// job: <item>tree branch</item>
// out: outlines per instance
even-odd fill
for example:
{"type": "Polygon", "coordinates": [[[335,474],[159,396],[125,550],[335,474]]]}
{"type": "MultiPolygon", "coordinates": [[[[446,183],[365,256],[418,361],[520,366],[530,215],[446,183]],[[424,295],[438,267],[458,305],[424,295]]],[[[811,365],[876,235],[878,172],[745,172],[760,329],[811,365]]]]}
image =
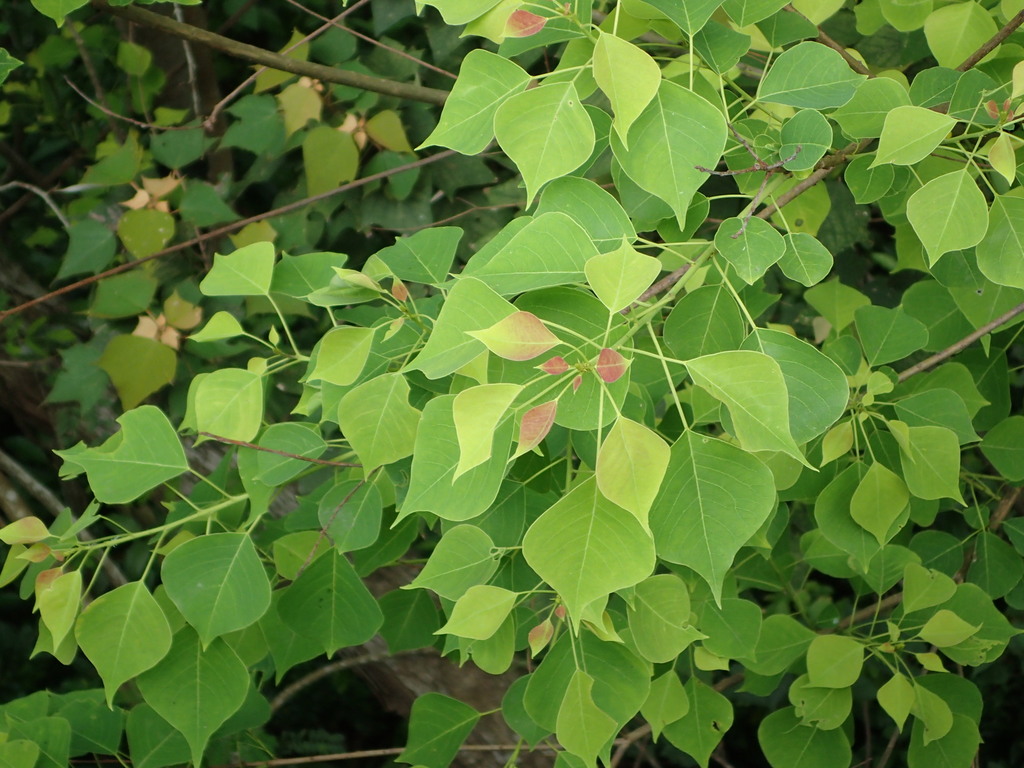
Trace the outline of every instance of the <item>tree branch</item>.
{"type": "Polygon", "coordinates": [[[998,46],[1024,22],[1024,9],[1013,17],[991,38],[981,46],[957,67],[957,71],[964,72],[971,68],[998,46]]]}
{"type": "Polygon", "coordinates": [[[320,80],[354,87],[403,99],[428,103],[441,106],[447,97],[447,92],[411,83],[401,83],[386,79],[315,63],[297,60],[254,46],[133,6],[111,6],[104,0],[91,0],[94,7],[138,24],[157,29],[184,40],[205,45],[238,58],[275,69],[320,80]]]}
{"type": "Polygon", "coordinates": [[[450,157],[456,153],[452,150],[446,150],[437,154],[361,178],[328,191],[293,202],[270,211],[240,220],[169,247],[145,257],[131,261],[87,278],[75,282],[6,310],[0,311],[0,324],[9,317],[38,304],[44,303],[58,296],[71,292],[113,275],[128,271],[144,263],[185,249],[211,239],[239,230],[250,224],[290,212],[336,195],[414,168],[419,168],[450,157]]]}
{"type": "Polygon", "coordinates": [[[198,435],[223,443],[249,448],[257,451],[269,453],[319,465],[341,467],[361,467],[362,465],[357,463],[343,462],[319,459],[265,447],[248,442],[225,437],[202,431],[198,435]]]}
{"type": "Polygon", "coordinates": [[[954,344],[899,373],[898,380],[901,382],[936,365],[963,350],[987,334],[1024,312],[1024,302],[990,322],[986,324],[954,344]]]}

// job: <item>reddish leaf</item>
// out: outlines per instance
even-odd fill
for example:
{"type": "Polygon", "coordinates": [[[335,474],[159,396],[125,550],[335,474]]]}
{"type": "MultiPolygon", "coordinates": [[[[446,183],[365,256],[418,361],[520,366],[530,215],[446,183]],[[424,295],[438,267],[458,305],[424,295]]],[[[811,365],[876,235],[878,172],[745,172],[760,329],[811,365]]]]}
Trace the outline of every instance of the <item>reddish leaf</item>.
{"type": "Polygon", "coordinates": [[[554,356],[538,367],[538,368],[546,373],[553,375],[558,375],[565,372],[570,368],[562,356],[554,356]]]}
{"type": "Polygon", "coordinates": [[[519,311],[507,316],[487,329],[469,332],[469,335],[483,342],[491,352],[503,358],[515,361],[525,361],[544,353],[559,343],[559,339],[545,327],[539,318],[529,312],[519,311]]]}
{"type": "Polygon", "coordinates": [[[549,618],[545,620],[530,630],[528,634],[528,641],[531,652],[535,657],[546,646],[553,636],[554,630],[553,625],[549,618]]]}
{"type": "Polygon", "coordinates": [[[554,613],[555,616],[560,619],[564,619],[566,615],[566,609],[564,604],[560,604],[555,608],[554,613]]]}
{"type": "Polygon", "coordinates": [[[525,37],[533,35],[539,32],[545,25],[548,19],[521,9],[513,12],[509,18],[506,27],[505,33],[507,37],[525,37]]]}
{"type": "Polygon", "coordinates": [[[573,379],[572,386],[574,392],[577,391],[582,383],[582,375],[578,375],[573,379]]]}
{"type": "Polygon", "coordinates": [[[391,292],[393,297],[398,301],[403,302],[407,300],[409,296],[408,290],[404,284],[400,279],[395,278],[392,284],[391,292]]]}
{"type": "Polygon", "coordinates": [[[610,384],[616,381],[624,375],[628,365],[628,361],[618,352],[609,348],[603,348],[599,355],[596,370],[600,378],[605,382],[610,384]]]}
{"type": "Polygon", "coordinates": [[[546,436],[553,425],[557,407],[557,400],[553,400],[531,408],[521,416],[517,451],[513,458],[528,452],[538,445],[546,436]]]}

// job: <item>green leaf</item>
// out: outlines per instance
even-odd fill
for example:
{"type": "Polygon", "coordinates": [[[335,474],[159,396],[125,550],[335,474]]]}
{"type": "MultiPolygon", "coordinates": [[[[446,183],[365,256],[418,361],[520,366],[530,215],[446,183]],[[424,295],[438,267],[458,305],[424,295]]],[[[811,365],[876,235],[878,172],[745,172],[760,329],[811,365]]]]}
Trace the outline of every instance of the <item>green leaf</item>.
{"type": "Polygon", "coordinates": [[[494,117],[499,106],[512,96],[522,92],[529,82],[529,74],[508,58],[480,49],[469,52],[463,59],[458,78],[445,103],[438,125],[421,146],[444,146],[466,155],[479,155],[494,136],[494,117]]]}
{"type": "Polygon", "coordinates": [[[737,348],[746,335],[747,325],[742,313],[731,293],[723,285],[701,286],[677,300],[663,327],[664,343],[675,356],[683,360],[737,348]]]}
{"type": "Polygon", "coordinates": [[[197,431],[210,433],[221,437],[248,442],[256,436],[262,423],[263,411],[263,385],[261,377],[256,372],[235,368],[224,368],[211,372],[195,382],[195,406],[197,431]]]}
{"type": "MultiPolygon", "coordinates": [[[[345,552],[363,549],[372,545],[377,541],[381,525],[383,502],[376,486],[365,482],[351,479],[336,483],[321,497],[318,507],[318,521],[338,552],[345,552]]],[[[307,547],[302,557],[303,564],[311,547],[307,547]]]]}
{"type": "Polygon", "coordinates": [[[685,716],[689,710],[689,700],[677,673],[673,670],[669,670],[660,676],[652,680],[650,692],[647,699],[641,709],[641,714],[651,727],[653,737],[657,739],[665,725],[676,721],[685,716]]]}
{"type": "Polygon", "coordinates": [[[492,585],[478,584],[472,586],[457,599],[447,623],[434,634],[451,634],[471,639],[484,640],[491,637],[503,623],[514,606],[518,596],[517,593],[492,585]]]}
{"type": "Polygon", "coordinates": [[[987,432],[980,446],[983,453],[1001,475],[1011,482],[1019,482],[1024,479],[1024,416],[1015,415],[1004,419],[987,432]]]}
{"type": "Polygon", "coordinates": [[[864,653],[864,646],[854,638],[837,635],[820,635],[811,642],[807,652],[807,669],[811,684],[818,687],[831,688],[843,688],[851,686],[859,679],[863,663],[864,653]]]}
{"type": "Polygon", "coordinates": [[[134,316],[145,312],[151,304],[157,286],[156,279],[138,270],[123,274],[115,275],[100,281],[89,309],[89,314],[95,317],[113,318],[134,316]]]}
{"type": "Polygon", "coordinates": [[[911,711],[924,726],[923,742],[927,744],[946,735],[952,726],[953,716],[949,705],[942,697],[918,683],[915,687],[915,704],[911,711]]]}
{"type": "Polygon", "coordinates": [[[719,605],[708,599],[702,603],[698,620],[698,627],[707,637],[703,639],[703,646],[709,652],[722,659],[735,658],[748,658],[754,655],[762,623],[760,608],[754,603],[748,600],[736,598],[722,598],[719,605]]]}
{"type": "Polygon", "coordinates": [[[891,109],[886,116],[881,133],[877,152],[872,167],[884,164],[905,165],[914,165],[928,156],[949,134],[956,122],[954,118],[923,107],[904,104],[891,109]]]}
{"type": "Polygon", "coordinates": [[[728,219],[719,226],[715,235],[715,246],[718,251],[748,285],[751,285],[764,275],[766,271],[784,255],[786,246],[783,236],[770,224],[761,218],[751,218],[747,221],[735,217],[728,219]]]}
{"type": "Polygon", "coordinates": [[[926,568],[917,564],[911,563],[905,566],[902,605],[905,612],[907,613],[942,604],[953,596],[956,590],[956,584],[950,577],[938,571],[926,568]]]}
{"type": "Polygon", "coordinates": [[[780,158],[788,158],[795,153],[796,157],[786,162],[783,167],[790,171],[811,170],[832,145],[833,135],[832,129],[827,119],[817,110],[804,109],[799,112],[783,124],[780,137],[782,142],[779,152],[780,158]]]}
{"type": "Polygon", "coordinates": [[[4,83],[11,72],[23,64],[22,61],[14,57],[4,48],[0,47],[0,84],[4,83]]]}
{"type": "Polygon", "coordinates": [[[102,595],[87,605],[76,622],[75,635],[80,647],[96,668],[103,680],[108,706],[122,683],[154,666],[167,654],[172,642],[170,627],[160,607],[142,582],[131,582],[102,595]],[[138,638],[146,638],[146,643],[140,643],[138,638]]]}
{"type": "Polygon", "coordinates": [[[978,268],[988,279],[997,284],[1017,288],[1024,288],[1024,198],[1014,195],[995,195],[988,216],[988,230],[976,249],[978,268]]]}
{"type": "Polygon", "coordinates": [[[981,739],[976,723],[964,715],[956,714],[948,731],[942,738],[926,740],[927,729],[919,722],[915,722],[912,732],[908,754],[908,768],[962,768],[969,765],[976,754],[981,743],[981,739]]]}
{"type": "Polygon", "coordinates": [[[765,521],[776,506],[775,483],[770,470],[762,463],[735,445],[687,431],[672,447],[670,460],[659,494],[651,508],[650,522],[659,557],[692,568],[709,584],[716,598],[720,597],[727,572],[737,552],[765,521]],[[735,478],[744,478],[743,483],[736,483],[735,478]]]}
{"type": "Polygon", "coordinates": [[[902,731],[903,726],[915,703],[915,690],[913,684],[902,674],[897,672],[883,685],[878,689],[877,696],[878,703],[894,720],[898,729],[902,731]]]}
{"type": "Polygon", "coordinates": [[[111,338],[97,364],[108,374],[116,390],[123,409],[130,410],[150,395],[174,381],[177,365],[177,356],[174,349],[154,339],[133,335],[119,335],[111,338]]]}
{"type": "Polygon", "coordinates": [[[637,519],[606,499],[598,490],[596,481],[589,479],[574,488],[543,513],[530,527],[523,540],[523,553],[528,563],[562,598],[574,623],[578,624],[585,606],[616,591],[634,585],[650,575],[654,565],[654,543],[637,519]]]}
{"type": "Polygon", "coordinates": [[[215,637],[249,626],[256,622],[269,608],[271,596],[270,583],[250,536],[240,533],[216,533],[193,538],[177,547],[167,556],[161,569],[162,579],[168,594],[188,622],[195,628],[206,648],[215,637]]]}
{"type": "Polygon", "coordinates": [[[359,379],[368,358],[375,334],[375,329],[352,326],[341,326],[333,329],[323,336],[319,344],[314,366],[307,376],[307,382],[323,381],[340,386],[349,386],[359,379]]]}
{"type": "Polygon", "coordinates": [[[297,298],[305,298],[316,291],[329,285],[336,274],[333,268],[343,268],[347,258],[344,254],[331,252],[315,252],[294,256],[282,255],[282,259],[274,265],[271,293],[278,293],[297,298]]]}
{"type": "Polygon", "coordinates": [[[462,274],[477,278],[505,297],[540,288],[584,281],[585,266],[591,258],[597,255],[597,248],[584,229],[565,213],[550,212],[538,215],[529,221],[484,261],[482,251],[470,260],[462,274]],[[553,242],[559,243],[559,249],[550,248],[553,242]]]}
{"type": "Polygon", "coordinates": [[[890,309],[873,305],[860,307],[855,311],[856,325],[869,364],[876,366],[900,360],[925,346],[928,340],[928,329],[924,324],[899,309],[890,309]]]}
{"type": "Polygon", "coordinates": [[[147,704],[140,703],[129,710],[125,728],[132,764],[138,768],[158,768],[188,762],[190,755],[189,745],[185,738],[147,704]]]}
{"type": "Polygon", "coordinates": [[[760,352],[741,350],[733,350],[704,356],[687,362],[687,369],[697,385],[727,406],[732,419],[734,433],[746,451],[780,451],[804,463],[805,461],[790,432],[789,421],[788,393],[780,366],[774,359],[760,352]]]}
{"type": "Polygon", "coordinates": [[[929,14],[924,25],[924,31],[928,46],[939,65],[945,67],[955,68],[995,35],[998,30],[996,23],[989,12],[980,3],[969,1],[940,8],[929,14]]]}
{"type": "Polygon", "coordinates": [[[843,768],[849,765],[852,758],[850,744],[842,729],[824,730],[802,724],[793,706],[773,712],[762,720],[758,728],[758,741],[770,765],[774,768],[843,768]]]}
{"type": "Polygon", "coordinates": [[[365,477],[378,467],[395,462],[412,454],[421,412],[408,403],[410,388],[405,376],[399,373],[387,373],[371,379],[350,390],[341,400],[338,407],[338,422],[346,438],[362,463],[365,477]]]}
{"type": "Polygon", "coordinates": [[[117,420],[122,429],[97,448],[83,448],[80,444],[74,448],[55,452],[65,460],[63,475],[71,471],[71,477],[85,471],[95,498],[104,504],[123,504],[138,498],[148,491],[188,470],[184,451],[176,434],[163,412],[153,406],[143,406],[123,414],[117,420]]]}
{"type": "Polygon", "coordinates": [[[726,0],[721,6],[738,25],[743,26],[755,23],[769,17],[785,5],[781,0],[726,0]]]}
{"type": "Polygon", "coordinates": [[[51,18],[56,22],[58,27],[62,27],[65,17],[77,9],[87,4],[88,0],[32,0],[32,5],[41,13],[51,18]]]}
{"type": "Polygon", "coordinates": [[[490,459],[494,433],[498,425],[506,415],[510,406],[523,389],[520,385],[501,383],[478,385],[464,390],[456,395],[452,407],[453,419],[459,446],[459,461],[453,480],[490,459]]]}
{"type": "Polygon", "coordinates": [[[831,324],[834,331],[839,332],[854,321],[855,311],[862,306],[870,305],[870,299],[859,291],[843,284],[837,279],[833,279],[817,285],[805,292],[804,296],[810,305],[820,313],[831,324]]]}
{"type": "Polygon", "coordinates": [[[710,69],[719,74],[724,74],[731,70],[750,49],[751,37],[714,20],[710,20],[693,36],[693,49],[710,69]]]}
{"type": "Polygon", "coordinates": [[[200,284],[200,289],[206,296],[239,296],[268,295],[273,277],[275,253],[273,242],[257,242],[243,247],[228,255],[215,254],[213,267],[200,284]]]}
{"type": "Polygon", "coordinates": [[[480,715],[474,708],[457,700],[438,693],[428,693],[419,697],[413,702],[409,725],[409,732],[406,747],[395,761],[430,768],[448,768],[466,738],[480,719],[480,715]]]}
{"type": "Polygon", "coordinates": [[[616,734],[616,722],[594,703],[591,693],[594,683],[593,678],[581,669],[577,669],[570,680],[559,708],[556,727],[556,735],[559,741],[566,750],[584,759],[589,764],[594,764],[597,756],[607,742],[616,734]]]}
{"type": "MultiPolygon", "coordinates": [[[[954,430],[961,444],[976,442],[979,438],[972,428],[970,415],[961,396],[949,388],[938,388],[914,394],[904,398],[894,403],[894,409],[898,419],[911,426],[939,426],[954,430]]],[[[986,451],[983,443],[982,450],[986,451]]]]}
{"type": "Polygon", "coordinates": [[[454,421],[454,396],[444,396],[431,399],[424,408],[417,434],[408,491],[401,508],[401,517],[420,511],[432,512],[445,519],[462,521],[473,518],[485,511],[494,500],[507,470],[506,464],[515,422],[511,419],[504,420],[493,433],[490,459],[460,475],[456,475],[461,455],[456,425],[454,421]]]}
{"type": "Polygon", "coordinates": [[[623,246],[623,240],[631,242],[637,238],[632,222],[617,199],[596,183],[588,179],[570,176],[554,180],[544,187],[534,217],[539,218],[546,213],[562,213],[567,215],[582,227],[600,252],[613,251],[623,246]]]}
{"type": "Polygon", "coordinates": [[[838,52],[821,43],[805,41],[783,52],[762,79],[758,91],[758,100],[787,105],[800,108],[821,109],[843,106],[852,98],[859,84],[867,78],[863,75],[854,72],[838,52]]]}
{"type": "Polygon", "coordinates": [[[10,768],[35,768],[38,764],[40,753],[40,748],[35,742],[27,739],[13,739],[0,744],[0,762],[10,768]]]}
{"type": "Polygon", "coordinates": [[[35,586],[36,590],[36,604],[39,611],[41,621],[50,632],[53,647],[58,648],[72,629],[82,603],[82,576],[79,570],[57,574],[52,580],[37,578],[35,586]]]}
{"type": "Polygon", "coordinates": [[[910,497],[907,487],[901,478],[876,461],[867,469],[851,499],[850,508],[851,516],[861,527],[873,534],[881,546],[886,544],[895,532],[892,528],[909,503],[910,497]]]}
{"type": "Polygon", "coordinates": [[[978,585],[993,599],[1005,596],[1016,587],[1024,573],[1024,563],[1012,546],[990,531],[984,531],[976,538],[975,555],[967,574],[967,581],[978,585]]]}
{"type": "Polygon", "coordinates": [[[767,329],[757,329],[743,341],[742,348],[760,351],[768,355],[778,363],[784,378],[788,395],[790,431],[798,444],[803,444],[822,434],[843,415],[846,409],[850,395],[846,376],[834,362],[811,345],[785,332],[767,329]]]}
{"type": "MultiPolygon", "coordinates": [[[[73,223],[68,232],[69,240],[68,249],[61,263],[56,279],[59,281],[78,274],[96,274],[108,266],[116,253],[117,244],[113,234],[108,226],[91,218],[87,218],[73,223]]],[[[3,55],[7,52],[0,48],[0,72],[3,68],[3,55]]]]}
{"type": "Polygon", "coordinates": [[[259,473],[256,479],[261,483],[268,486],[281,486],[286,484],[300,473],[310,467],[310,463],[294,456],[300,456],[309,459],[318,459],[327,449],[327,444],[316,425],[304,423],[274,423],[262,432],[257,443],[264,450],[257,453],[256,464],[259,473]],[[288,456],[274,451],[293,454],[288,456]]]}
{"type": "Polygon", "coordinates": [[[669,461],[670,449],[658,435],[641,424],[620,416],[601,444],[597,457],[595,475],[598,488],[605,497],[632,513],[646,529],[649,510],[657,495],[669,461]]]}
{"type": "MultiPolygon", "coordinates": [[[[887,117],[892,110],[911,105],[911,100],[905,88],[895,80],[885,77],[878,77],[864,80],[857,88],[852,98],[840,108],[831,113],[829,117],[837,122],[845,134],[854,139],[874,138],[882,136],[887,117]]],[[[894,131],[900,129],[894,121],[892,125],[894,131]]],[[[905,140],[910,141],[913,137],[908,135],[905,140]]]]}
{"type": "Polygon", "coordinates": [[[144,258],[164,248],[173,236],[175,231],[174,219],[169,213],[155,209],[128,210],[118,221],[117,232],[120,239],[133,258],[138,259],[144,258]]]}
{"type": "Polygon", "coordinates": [[[634,123],[630,133],[630,146],[625,148],[614,134],[611,140],[614,155],[626,173],[637,185],[669,204],[675,213],[680,226],[684,226],[691,199],[709,175],[695,167],[715,168],[725,147],[727,128],[722,113],[698,94],[668,80],[662,80],[656,96],[634,123]]]}
{"type": "Polygon", "coordinates": [[[959,442],[954,431],[941,427],[908,427],[907,447],[900,449],[904,478],[911,493],[919,498],[926,499],[952,498],[964,504],[959,488],[960,456],[959,442]]]}
{"type": "Polygon", "coordinates": [[[703,768],[707,768],[709,757],[732,725],[734,716],[732,704],[727,698],[699,680],[694,676],[686,683],[685,688],[690,704],[690,710],[685,716],[666,726],[663,732],[666,738],[675,746],[689,755],[703,768]]]}
{"type": "Polygon", "coordinates": [[[788,699],[795,709],[794,713],[800,720],[802,725],[809,726],[823,731],[836,729],[843,725],[849,717],[852,706],[852,694],[850,688],[822,688],[809,685],[808,675],[801,675],[789,685],[788,699]]]}
{"type": "Polygon", "coordinates": [[[172,648],[159,664],[141,675],[138,680],[139,689],[148,704],[163,718],[184,736],[189,745],[193,762],[199,765],[210,736],[242,706],[250,685],[248,671],[233,649],[221,639],[214,640],[205,650],[201,648],[199,638],[190,628],[184,628],[175,635],[172,648]]]}
{"type": "Polygon", "coordinates": [[[395,275],[403,280],[438,286],[447,280],[463,230],[457,227],[431,227],[422,230],[408,237],[399,238],[393,245],[378,252],[376,256],[387,265],[395,275]]]}
{"type": "Polygon", "coordinates": [[[889,164],[873,166],[874,154],[858,156],[851,161],[844,172],[844,179],[855,201],[861,204],[875,202],[889,192],[895,179],[895,172],[893,166],[889,164]]]}
{"type": "Polygon", "coordinates": [[[743,662],[746,667],[757,674],[769,676],[778,674],[786,670],[798,659],[803,658],[810,643],[816,635],[807,627],[786,614],[774,614],[765,618],[762,622],[754,655],[743,662]]]}
{"type": "Polygon", "coordinates": [[[548,181],[569,174],[589,158],[595,142],[594,127],[572,82],[547,84],[513,95],[499,105],[494,118],[494,129],[498,143],[515,164],[523,178],[527,191],[527,204],[532,203],[539,189],[548,181]]]}
{"type": "Polygon", "coordinates": [[[690,624],[690,594],[683,581],[673,574],[659,574],[648,578],[636,585],[633,590],[633,599],[627,613],[630,630],[638,651],[645,659],[657,663],[672,661],[699,636],[690,624]]]}
{"type": "Polygon", "coordinates": [[[654,281],[662,270],[661,263],[653,257],[639,253],[624,241],[619,248],[613,251],[594,256],[586,262],[585,271],[588,282],[598,297],[610,312],[617,312],[632,304],[654,281]]]}
{"type": "Polygon", "coordinates": [[[327,192],[357,177],[359,168],[359,150],[350,134],[324,124],[313,127],[307,134],[302,144],[303,167],[305,172],[307,194],[311,196],[327,192]]]}
{"type": "Polygon", "coordinates": [[[977,633],[978,627],[968,623],[951,611],[945,609],[941,609],[932,615],[918,633],[920,638],[929,644],[942,648],[958,644],[977,633]]]}
{"type": "Polygon", "coordinates": [[[722,0],[694,0],[684,3],[679,3],[674,0],[647,0],[647,4],[652,6],[660,11],[678,26],[682,31],[691,36],[701,29],[707,22],[718,7],[722,4],[722,0]]]}
{"type": "Polygon", "coordinates": [[[984,238],[987,228],[987,207],[984,196],[974,180],[967,171],[956,171],[931,180],[913,194],[907,202],[907,217],[926,250],[929,265],[933,265],[944,253],[977,245],[984,238]]]}
{"type": "Polygon", "coordinates": [[[383,621],[383,616],[376,602],[345,556],[333,549],[317,558],[299,575],[282,596],[279,607],[280,617],[296,631],[316,639],[324,653],[331,655],[341,648],[353,646],[367,641],[376,633],[383,621]]]}
{"type": "Polygon", "coordinates": [[[210,318],[201,331],[192,334],[188,337],[193,341],[198,343],[222,340],[244,335],[245,331],[237,319],[227,311],[219,311],[210,318]]]}
{"type": "Polygon", "coordinates": [[[624,146],[628,148],[628,133],[631,126],[657,93],[661,80],[661,70],[652,57],[638,47],[615,35],[601,32],[597,40],[593,55],[593,74],[598,85],[608,98],[614,113],[613,126],[624,146]]]}
{"type": "Polygon", "coordinates": [[[458,525],[447,531],[438,542],[423,568],[405,589],[428,588],[447,600],[458,600],[470,587],[487,582],[497,569],[498,564],[492,539],[480,528],[474,525],[458,525]]]}

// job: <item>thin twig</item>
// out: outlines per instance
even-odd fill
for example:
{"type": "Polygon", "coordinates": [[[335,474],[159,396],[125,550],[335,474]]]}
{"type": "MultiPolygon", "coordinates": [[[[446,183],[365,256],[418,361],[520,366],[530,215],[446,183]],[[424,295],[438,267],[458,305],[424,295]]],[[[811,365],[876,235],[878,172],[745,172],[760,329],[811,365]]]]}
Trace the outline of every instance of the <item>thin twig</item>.
{"type": "Polygon", "coordinates": [[[652,285],[639,296],[635,302],[621,310],[620,314],[626,315],[634,309],[640,306],[645,302],[652,297],[670,289],[675,284],[688,272],[692,265],[690,264],[685,264],[657,282],[652,285]]]}
{"type": "Polygon", "coordinates": [[[456,154],[454,150],[446,150],[437,154],[367,176],[340,186],[334,189],[293,202],[267,212],[243,219],[166,248],[148,256],[128,262],[95,275],[78,281],[6,310],[0,312],[0,322],[32,306],[46,302],[54,298],[94,283],[104,278],[130,270],[144,263],[185,249],[211,239],[239,230],[250,224],[278,216],[396,174],[443,160],[456,154]]]}
{"type": "Polygon", "coordinates": [[[11,181],[0,186],[0,193],[11,188],[21,188],[30,191],[44,201],[57,217],[65,229],[70,229],[70,223],[63,213],[46,191],[32,184],[19,181],[11,181]]]}
{"type": "MultiPolygon", "coordinates": [[[[97,71],[86,46],[75,24],[67,24],[67,29],[75,42],[77,48],[99,104],[104,105],[99,109],[110,117],[111,113],[109,105],[97,71]]],[[[125,136],[119,125],[112,120],[108,120],[111,131],[121,144],[125,141],[125,136]]]]}
{"type": "Polygon", "coordinates": [[[900,735],[899,729],[895,729],[892,734],[875,768],[885,768],[890,758],[899,739],[900,735]]]}
{"type": "Polygon", "coordinates": [[[314,464],[326,466],[345,467],[349,468],[362,466],[362,464],[319,459],[265,447],[245,441],[237,440],[203,431],[199,431],[199,435],[219,442],[253,449],[257,451],[274,454],[314,464]]]}
{"type": "MultiPolygon", "coordinates": [[[[418,58],[406,52],[390,46],[341,23],[339,18],[331,19],[316,12],[296,0],[287,0],[285,1],[314,17],[352,35],[357,38],[388,52],[413,62],[423,67],[455,80],[457,75],[449,71],[418,58]]],[[[347,10],[352,11],[354,7],[347,10]]]]}
{"type": "Polygon", "coordinates": [[[873,140],[866,140],[861,142],[854,142],[841,149],[820,161],[817,169],[804,179],[781,195],[772,203],[756,214],[757,218],[768,219],[778,210],[823,180],[831,173],[833,169],[846,161],[849,155],[863,151],[873,140]]]}
{"type": "MultiPolygon", "coordinates": [[[[203,122],[206,129],[211,131],[221,111],[262,74],[271,68],[263,65],[257,69],[218,102],[203,122]]],[[[281,51],[280,55],[284,56],[319,36],[329,29],[332,22],[340,20],[369,0],[359,0],[355,4],[341,12],[333,19],[325,19],[327,23],[322,25],[301,39],[290,45],[281,51]]]]}
{"type": "Polygon", "coordinates": [[[192,129],[196,126],[163,126],[143,121],[118,113],[88,96],[69,77],[65,76],[64,79],[69,86],[84,100],[95,108],[108,116],[146,130],[187,130],[192,129]]]}
{"type": "Polygon", "coordinates": [[[971,68],[998,46],[1024,22],[1024,10],[1021,10],[1013,17],[994,35],[966,59],[957,67],[957,71],[964,72],[971,68]]]}
{"type": "Polygon", "coordinates": [[[442,106],[449,92],[409,83],[404,83],[315,63],[297,60],[222,36],[206,30],[133,6],[111,6],[104,0],[92,0],[92,6],[130,21],[156,29],[171,35],[205,45],[238,58],[275,69],[324,81],[346,85],[403,99],[428,103],[442,106]]]}
{"type": "Polygon", "coordinates": [[[897,379],[902,382],[918,373],[929,369],[958,353],[986,335],[1024,312],[1024,304],[1023,302],[994,320],[986,324],[954,344],[901,372],[897,379]]]}
{"type": "MultiPolygon", "coordinates": [[[[310,764],[322,762],[348,760],[399,755],[407,748],[404,747],[363,750],[344,753],[327,754],[259,761],[246,760],[243,764],[244,768],[272,768],[278,766],[310,764]]],[[[481,744],[464,744],[458,748],[461,752],[491,752],[514,751],[522,748],[520,744],[499,744],[495,745],[481,744]]],[[[533,750],[539,750],[561,752],[558,747],[544,743],[536,745],[533,750]]],[[[226,763],[211,768],[238,768],[239,763],[226,763]]]]}
{"type": "MultiPolygon", "coordinates": [[[[818,33],[817,40],[821,43],[829,47],[838,52],[853,70],[870,78],[875,77],[874,73],[859,60],[853,56],[839,43],[832,38],[818,26],[818,33]]],[[[806,17],[800,11],[790,4],[785,6],[785,10],[796,14],[806,19],[806,17]]]]}
{"type": "Polygon", "coordinates": [[[271,700],[270,705],[271,712],[276,712],[297,694],[314,683],[337,672],[390,659],[400,655],[420,654],[428,652],[434,649],[413,649],[394,653],[382,651],[370,652],[356,656],[336,660],[312,671],[285,687],[271,700]]]}

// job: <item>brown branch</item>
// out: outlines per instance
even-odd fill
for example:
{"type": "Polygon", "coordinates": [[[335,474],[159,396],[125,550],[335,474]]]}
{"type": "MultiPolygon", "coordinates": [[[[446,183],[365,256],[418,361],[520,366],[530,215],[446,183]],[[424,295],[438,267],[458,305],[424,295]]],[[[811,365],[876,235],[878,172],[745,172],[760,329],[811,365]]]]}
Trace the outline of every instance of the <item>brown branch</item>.
{"type": "Polygon", "coordinates": [[[957,67],[957,71],[964,72],[971,68],[998,46],[1024,22],[1024,10],[1020,11],[1012,18],[994,35],[966,59],[957,67]]]}
{"type": "Polygon", "coordinates": [[[274,454],[314,464],[326,466],[345,467],[350,468],[363,466],[359,463],[341,462],[314,458],[257,445],[250,442],[232,439],[200,430],[199,435],[219,442],[253,449],[257,451],[274,454]]]}
{"type": "MultiPolygon", "coordinates": [[[[817,41],[831,48],[841,55],[842,57],[853,70],[870,78],[877,76],[862,62],[852,55],[839,43],[832,38],[819,27],[817,41]]],[[[790,4],[785,6],[785,10],[799,15],[806,19],[802,13],[790,4]]]]}
{"type": "Polygon", "coordinates": [[[807,177],[778,197],[775,202],[767,206],[755,215],[759,218],[767,219],[778,210],[806,191],[820,182],[830,174],[833,169],[846,162],[849,155],[861,152],[874,140],[869,139],[861,142],[854,142],[839,150],[818,163],[818,168],[807,177]]]}
{"type": "Polygon", "coordinates": [[[456,153],[451,149],[443,152],[361,178],[328,191],[293,202],[270,211],[240,220],[164,249],[148,256],[125,263],[58,289],[6,310],[0,312],[0,324],[9,317],[29,308],[96,282],[107,277],[127,271],[147,262],[185,249],[211,239],[239,230],[250,224],[278,216],[342,193],[414,168],[418,168],[450,157],[456,153]]]}
{"type": "Polygon", "coordinates": [[[297,694],[314,683],[337,672],[363,665],[371,664],[388,659],[400,654],[423,653],[427,649],[416,649],[395,654],[388,652],[371,652],[334,661],[310,672],[284,688],[271,700],[270,705],[271,712],[276,712],[297,694]]]}
{"type": "Polygon", "coordinates": [[[987,334],[1024,312],[1024,303],[1022,303],[990,322],[986,324],[954,344],[901,372],[898,377],[898,381],[902,382],[914,375],[929,369],[963,350],[987,334]]]}
{"type": "Polygon", "coordinates": [[[621,310],[620,314],[627,314],[647,300],[654,296],[667,290],[677,283],[691,268],[692,264],[686,264],[655,283],[642,293],[634,303],[621,310]]]}
{"type": "Polygon", "coordinates": [[[258,47],[243,43],[191,25],[133,6],[111,6],[104,0],[91,0],[94,7],[125,19],[189,41],[205,45],[238,58],[275,69],[328,82],[345,85],[404,99],[442,106],[448,92],[411,83],[401,83],[386,79],[315,63],[296,60],[258,47]]]}

